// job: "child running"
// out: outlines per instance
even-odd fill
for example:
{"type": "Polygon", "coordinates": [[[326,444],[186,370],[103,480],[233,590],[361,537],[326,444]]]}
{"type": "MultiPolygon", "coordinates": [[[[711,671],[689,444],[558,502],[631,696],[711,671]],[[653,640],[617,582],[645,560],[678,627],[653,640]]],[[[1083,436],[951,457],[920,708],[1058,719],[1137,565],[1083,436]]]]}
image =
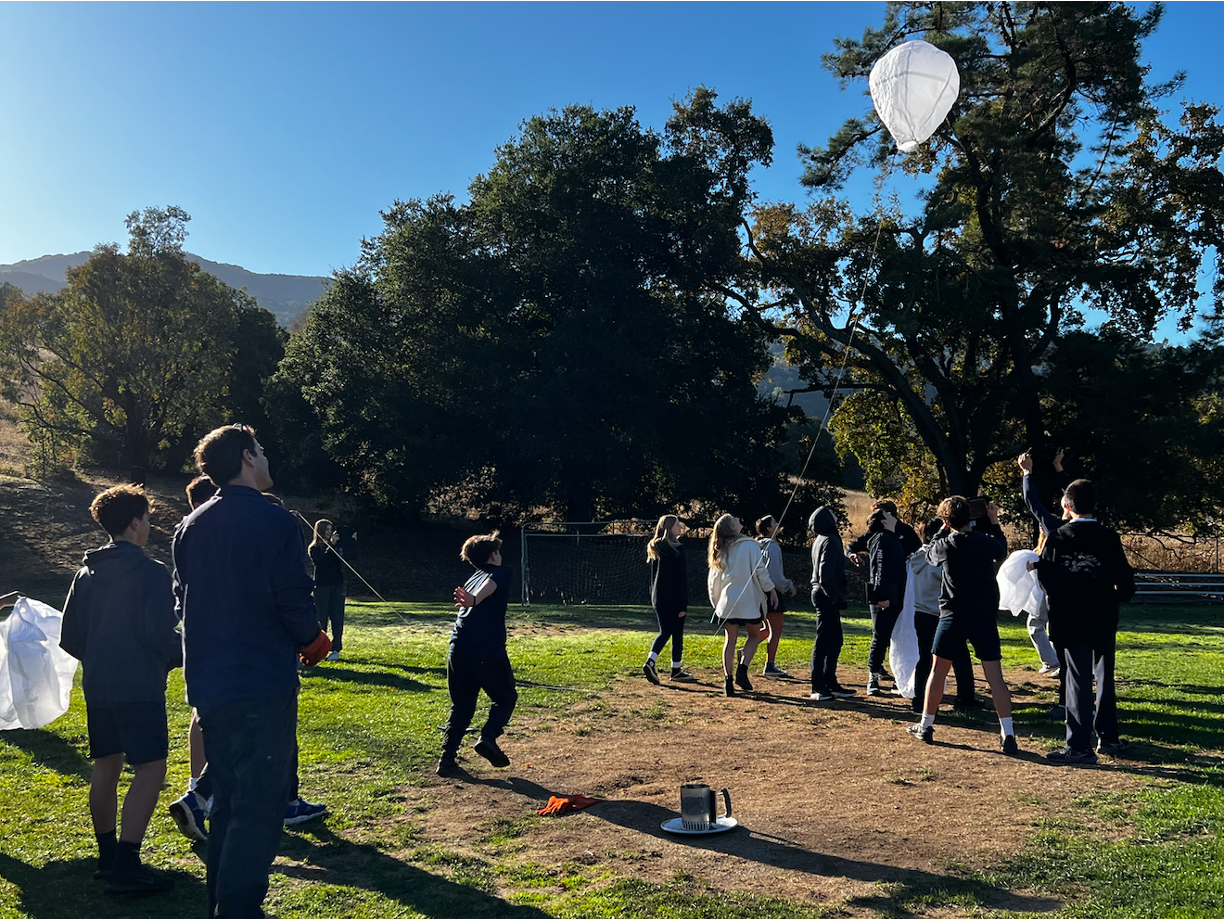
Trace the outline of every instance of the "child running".
{"type": "Polygon", "coordinates": [[[496,744],[515,707],[518,697],[514,676],[507,652],[506,614],[512,570],[502,565],[501,540],[497,531],[490,534],[470,537],[462,546],[460,557],[477,570],[464,586],[456,588],[454,594],[459,613],[452,631],[447,666],[447,678],[451,707],[443,738],[441,755],[436,771],[439,776],[453,776],[460,773],[456,758],[460,743],[474,715],[479,694],[482,688],[493,704],[473,750],[496,767],[508,767],[511,759],[496,744]]]}
{"type": "Polygon", "coordinates": [[[716,522],[710,537],[708,553],[709,571],[707,581],[708,593],[715,615],[725,630],[723,656],[725,696],[735,696],[735,684],[748,691],[752,690],[748,669],[759,644],[765,636],[766,597],[770,606],[777,606],[777,593],[768,573],[766,558],[755,541],[743,534],[740,519],[725,513],[716,522]],[[736,646],[740,627],[747,629],[748,637],[736,667],[736,646]]]}
{"type": "Polygon", "coordinates": [[[689,597],[686,562],[684,548],[679,539],[688,528],[677,516],[669,514],[659,518],[653,539],[648,544],[647,557],[651,578],[651,600],[658,622],[659,630],[643,668],[646,678],[656,686],[660,683],[657,671],[657,658],[669,640],[672,644],[670,680],[678,682],[691,682],[696,679],[683,668],[683,653],[684,633],[689,597]]]}

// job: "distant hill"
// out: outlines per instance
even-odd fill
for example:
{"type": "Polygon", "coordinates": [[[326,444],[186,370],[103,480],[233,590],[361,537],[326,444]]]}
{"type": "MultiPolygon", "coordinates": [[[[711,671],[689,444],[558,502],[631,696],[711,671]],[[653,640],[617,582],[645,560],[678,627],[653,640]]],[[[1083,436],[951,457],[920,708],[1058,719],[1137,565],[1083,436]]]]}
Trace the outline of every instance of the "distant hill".
{"type": "MultiPolygon", "coordinates": [[[[305,308],[319,299],[330,284],[330,279],[323,277],[255,273],[236,265],[217,263],[187,252],[188,258],[233,287],[246,289],[260,305],[274,314],[281,325],[286,327],[305,308]]],[[[79,253],[50,255],[6,265],[0,263],[0,279],[20,288],[27,297],[39,292],[55,293],[65,286],[65,273],[68,268],[82,264],[88,260],[90,252],[84,251],[79,253]]]]}

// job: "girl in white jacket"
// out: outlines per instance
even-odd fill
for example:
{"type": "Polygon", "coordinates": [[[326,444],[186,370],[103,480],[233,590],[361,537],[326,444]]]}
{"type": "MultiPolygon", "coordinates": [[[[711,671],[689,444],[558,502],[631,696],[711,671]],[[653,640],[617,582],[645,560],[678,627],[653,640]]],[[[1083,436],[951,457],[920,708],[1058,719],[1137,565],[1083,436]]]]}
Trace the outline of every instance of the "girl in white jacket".
{"type": "Polygon", "coordinates": [[[765,618],[767,594],[771,606],[777,606],[777,595],[774,583],[769,577],[767,559],[756,542],[743,534],[741,521],[729,514],[725,514],[717,520],[711,534],[708,555],[710,568],[707,583],[710,600],[716,616],[725,630],[723,657],[725,695],[735,696],[735,683],[745,690],[753,689],[748,677],[748,668],[759,644],[766,635],[765,618]],[[736,661],[736,648],[740,626],[747,630],[748,635],[733,681],[732,668],[736,661]]]}

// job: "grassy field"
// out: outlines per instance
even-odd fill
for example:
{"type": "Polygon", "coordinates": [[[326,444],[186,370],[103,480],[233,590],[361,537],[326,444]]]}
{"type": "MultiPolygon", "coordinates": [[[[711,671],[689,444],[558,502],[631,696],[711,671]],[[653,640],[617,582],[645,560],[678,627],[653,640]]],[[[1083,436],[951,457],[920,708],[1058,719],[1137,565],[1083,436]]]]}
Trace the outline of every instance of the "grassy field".
{"type": "MultiPolygon", "coordinates": [[[[987,914],[978,895],[987,885],[1051,897],[1068,916],[1221,916],[1224,912],[1224,768],[1220,752],[1224,720],[1224,613],[1218,608],[1134,608],[1125,612],[1118,672],[1123,721],[1136,744],[1132,770],[1142,778],[1133,790],[1086,794],[1056,820],[1044,822],[1006,858],[982,864],[950,851],[944,870],[921,885],[879,886],[879,897],[865,902],[797,902],[774,898],[767,891],[718,893],[702,879],[680,874],[670,881],[650,882],[633,873],[632,861],[552,864],[524,859],[517,845],[541,819],[532,814],[482,828],[462,853],[431,840],[425,830],[440,806],[443,785],[431,773],[447,708],[444,663],[450,613],[439,603],[350,605],[344,660],[305,677],[300,708],[302,794],[328,802],[331,817],[285,834],[266,907],[274,916],[796,916],[987,914]]],[[[0,916],[201,916],[205,905],[200,858],[159,808],[146,841],[146,860],[177,878],[174,893],[133,901],[106,898],[91,877],[95,857],[86,799],[90,768],[79,684],[69,713],[44,730],[0,733],[0,916]]],[[[521,683],[518,719],[599,719],[599,695],[638,670],[651,629],[650,611],[630,608],[512,608],[511,656],[521,683]]],[[[801,674],[810,649],[811,619],[797,613],[778,658],[801,674]]],[[[852,608],[843,661],[861,666],[866,657],[867,622],[852,608]]],[[[1034,658],[1022,627],[1003,621],[1005,662],[1034,658]]],[[[188,715],[178,671],[169,689],[172,733],[185,738],[188,715]]],[[[713,664],[720,640],[697,627],[685,659],[713,664]]],[[[187,779],[186,745],[173,746],[165,805],[187,779]]],[[[1021,712],[1016,733],[1054,745],[1057,731],[1021,712]]]]}

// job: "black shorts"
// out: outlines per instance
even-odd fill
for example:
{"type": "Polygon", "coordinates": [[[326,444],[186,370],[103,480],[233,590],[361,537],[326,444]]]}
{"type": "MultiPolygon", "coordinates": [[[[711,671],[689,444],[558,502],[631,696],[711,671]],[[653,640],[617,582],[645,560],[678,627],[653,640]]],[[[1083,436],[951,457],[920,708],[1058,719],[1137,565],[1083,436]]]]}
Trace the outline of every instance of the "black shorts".
{"type": "Polygon", "coordinates": [[[994,617],[979,615],[963,619],[953,616],[941,616],[935,631],[932,651],[935,656],[946,659],[954,659],[960,651],[964,650],[966,642],[972,644],[974,652],[981,662],[1001,661],[1001,647],[997,623],[994,617]]]}
{"type": "Polygon", "coordinates": [[[128,763],[137,764],[165,759],[168,754],[168,726],[165,700],[158,702],[128,703],[103,706],[87,706],[87,721],[91,759],[97,759],[123,753],[128,763]]]}
{"type": "Polygon", "coordinates": [[[738,627],[763,626],[765,621],[764,616],[760,616],[754,619],[731,618],[724,621],[724,625],[730,625],[738,627]]]}
{"type": "Polygon", "coordinates": [[[784,593],[780,589],[775,591],[775,595],[777,599],[777,605],[770,605],[768,599],[768,595],[766,595],[766,604],[769,614],[778,614],[786,612],[787,607],[784,593]]]}

